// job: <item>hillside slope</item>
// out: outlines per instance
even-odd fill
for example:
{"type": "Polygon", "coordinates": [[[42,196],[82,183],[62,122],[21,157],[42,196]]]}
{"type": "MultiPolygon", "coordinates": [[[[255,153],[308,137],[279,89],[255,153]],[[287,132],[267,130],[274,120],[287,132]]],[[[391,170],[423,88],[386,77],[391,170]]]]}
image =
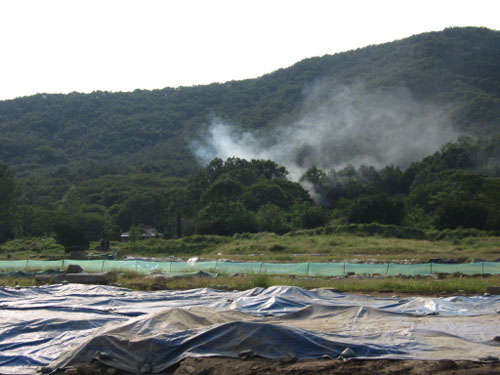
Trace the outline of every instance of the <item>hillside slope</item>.
{"type": "MultiPolygon", "coordinates": [[[[452,28],[439,32],[425,33],[401,40],[342,53],[307,59],[292,66],[254,79],[207,85],[125,93],[94,92],[90,94],[46,95],[42,94],[0,102],[0,161],[9,164],[22,176],[70,173],[79,180],[111,173],[140,173],[156,172],[166,176],[187,176],[197,168],[191,140],[207,138],[206,130],[216,117],[242,131],[266,133],[274,129],[284,129],[306,113],[318,109],[312,103],[324,101],[328,106],[332,91],[339,87],[362,87],[363,99],[354,96],[350,101],[366,106],[365,97],[383,97],[387,93],[398,96],[401,90],[419,106],[412,108],[412,115],[428,111],[429,105],[442,107],[454,131],[444,134],[443,142],[463,133],[476,136],[497,134],[499,130],[500,106],[500,32],[481,28],[452,28]]],[[[354,159],[360,149],[366,149],[366,144],[347,138],[352,143],[327,157],[333,158],[341,152],[354,159]]],[[[423,120],[432,129],[435,112],[413,126],[420,126],[423,120]]],[[[377,127],[368,122],[359,126],[373,127],[372,137],[377,137],[377,127]]],[[[405,127],[404,123],[395,122],[394,126],[405,127]]],[[[361,120],[368,121],[369,112],[361,120]]],[[[332,117],[336,114],[328,111],[327,116],[332,117]]]]}

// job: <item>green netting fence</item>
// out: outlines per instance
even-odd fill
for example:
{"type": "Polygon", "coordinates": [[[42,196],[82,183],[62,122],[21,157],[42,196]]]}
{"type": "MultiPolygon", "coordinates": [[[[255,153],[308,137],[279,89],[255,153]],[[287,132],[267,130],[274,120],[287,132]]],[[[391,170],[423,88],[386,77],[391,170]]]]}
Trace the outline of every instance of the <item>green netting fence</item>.
{"type": "Polygon", "coordinates": [[[57,271],[65,271],[69,265],[80,265],[85,272],[103,272],[112,271],[125,272],[174,274],[191,273],[201,271],[205,271],[232,274],[232,273],[308,276],[342,276],[354,274],[388,275],[386,276],[403,275],[413,276],[420,275],[427,275],[439,273],[461,273],[466,275],[485,274],[500,274],[500,262],[486,262],[455,264],[429,263],[421,264],[401,264],[393,263],[365,264],[341,262],[317,263],[313,262],[297,263],[238,262],[216,261],[184,262],[161,262],[138,260],[69,260],[65,259],[56,261],[28,260],[0,261],[0,271],[6,272],[11,271],[31,272],[52,270],[57,271]]]}

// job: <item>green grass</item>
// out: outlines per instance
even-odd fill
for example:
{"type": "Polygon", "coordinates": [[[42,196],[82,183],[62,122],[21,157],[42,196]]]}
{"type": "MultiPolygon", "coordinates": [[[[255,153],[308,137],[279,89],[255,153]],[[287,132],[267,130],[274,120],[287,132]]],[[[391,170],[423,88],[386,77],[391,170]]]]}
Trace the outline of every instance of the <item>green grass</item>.
{"type": "MultiPolygon", "coordinates": [[[[350,261],[357,259],[361,261],[426,263],[431,258],[481,258],[492,261],[500,258],[500,236],[496,233],[483,232],[475,230],[433,231],[425,233],[398,227],[375,225],[362,225],[335,226],[294,232],[283,235],[271,233],[245,233],[227,237],[197,235],[171,240],[162,239],[139,241],[132,243],[111,242],[111,247],[118,250],[120,258],[129,255],[165,258],[172,256],[187,258],[194,256],[215,259],[228,259],[239,261],[292,263],[300,262],[350,261]]],[[[395,293],[433,294],[446,292],[452,294],[470,294],[485,293],[487,286],[500,286],[500,276],[470,277],[449,277],[439,280],[430,277],[336,278],[277,276],[262,274],[233,277],[222,275],[216,278],[195,277],[170,279],[166,286],[170,289],[185,289],[207,287],[232,290],[239,290],[276,285],[293,285],[308,289],[322,287],[335,289],[344,292],[354,292],[373,293],[386,290],[395,293]]],[[[0,245],[0,260],[37,259],[62,259],[68,257],[62,246],[49,237],[15,239],[0,245]]],[[[119,285],[135,289],[151,290],[151,281],[136,273],[120,272],[119,285]]],[[[34,285],[34,279],[29,277],[0,277],[0,284],[12,286],[17,285],[23,286],[34,285]]],[[[99,244],[91,243],[91,249],[99,244]]]]}
{"type": "MultiPolygon", "coordinates": [[[[354,278],[314,278],[262,275],[242,275],[238,276],[220,275],[216,278],[200,277],[176,278],[169,279],[164,288],[179,290],[210,287],[215,289],[232,290],[245,290],[257,287],[269,287],[275,285],[284,285],[297,286],[305,289],[322,288],[330,288],[340,292],[353,293],[364,293],[368,294],[381,292],[397,294],[396,293],[433,295],[440,294],[483,294],[489,286],[500,286],[500,275],[479,277],[450,277],[440,280],[429,277],[396,277],[360,279],[354,278]]],[[[141,275],[130,272],[118,274],[118,285],[125,287],[138,290],[151,290],[153,281],[141,275]]],[[[11,286],[35,286],[35,280],[31,277],[9,277],[0,278],[0,285],[11,286]]]]}
{"type": "Polygon", "coordinates": [[[0,286],[14,287],[17,286],[23,287],[30,286],[35,286],[36,284],[35,279],[32,277],[19,276],[19,277],[12,276],[9,276],[5,277],[0,277],[0,286]]]}
{"type": "Polygon", "coordinates": [[[315,235],[305,234],[298,236],[279,236],[268,233],[258,233],[251,238],[234,240],[223,244],[204,254],[217,258],[222,257],[234,260],[253,261],[278,261],[285,257],[291,261],[301,262],[306,261],[335,261],[349,259],[369,260],[383,262],[394,261],[426,262],[431,258],[442,258],[465,257],[469,259],[474,258],[484,258],[490,260],[495,260],[500,257],[500,237],[471,237],[451,240],[445,239],[438,240],[389,238],[378,236],[369,237],[349,234],[330,235],[322,234],[315,235]]]}
{"type": "Polygon", "coordinates": [[[55,239],[50,237],[35,237],[33,238],[23,238],[11,240],[0,245],[0,260],[43,259],[60,259],[64,258],[66,254],[62,245],[56,243],[55,239]]]}
{"type": "MultiPolygon", "coordinates": [[[[262,274],[233,277],[226,275],[221,275],[216,278],[195,277],[189,278],[175,278],[168,281],[166,287],[170,289],[185,289],[211,287],[216,289],[235,290],[244,290],[256,287],[267,287],[275,285],[284,285],[297,286],[305,289],[322,288],[331,288],[343,292],[355,292],[372,293],[379,292],[425,294],[483,294],[489,286],[500,286],[500,276],[468,277],[451,277],[439,280],[429,277],[404,278],[400,277],[374,278],[363,279],[351,278],[305,278],[285,276],[274,276],[262,274]]],[[[130,276],[126,278],[119,277],[119,282],[125,286],[134,286],[140,289],[149,289],[151,285],[140,276],[130,276]]]]}
{"type": "MultiPolygon", "coordinates": [[[[113,241],[111,247],[118,250],[119,257],[131,255],[164,258],[174,256],[186,258],[194,256],[216,259],[229,259],[238,261],[301,262],[313,261],[317,262],[351,260],[383,262],[402,262],[425,263],[431,258],[481,258],[492,261],[500,258],[500,236],[495,233],[483,232],[476,230],[432,231],[425,233],[399,227],[372,224],[368,225],[352,225],[334,226],[293,232],[283,235],[271,233],[245,233],[232,236],[197,235],[176,239],[156,239],[125,243],[113,241]]],[[[59,259],[68,257],[61,245],[56,244],[53,238],[25,238],[7,242],[0,245],[0,260],[11,259],[59,259]]],[[[91,249],[95,248],[98,243],[91,243],[91,249]]]]}

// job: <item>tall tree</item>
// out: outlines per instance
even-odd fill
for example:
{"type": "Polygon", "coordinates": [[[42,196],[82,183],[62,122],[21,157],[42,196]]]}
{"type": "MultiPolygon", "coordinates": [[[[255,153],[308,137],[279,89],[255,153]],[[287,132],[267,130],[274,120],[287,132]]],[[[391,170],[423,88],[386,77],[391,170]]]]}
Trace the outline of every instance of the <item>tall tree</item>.
{"type": "Polygon", "coordinates": [[[6,164],[0,163],[0,243],[6,241],[14,236],[16,227],[18,223],[17,222],[18,215],[16,210],[19,202],[20,192],[18,185],[15,178],[15,174],[13,170],[9,168],[6,164]]]}

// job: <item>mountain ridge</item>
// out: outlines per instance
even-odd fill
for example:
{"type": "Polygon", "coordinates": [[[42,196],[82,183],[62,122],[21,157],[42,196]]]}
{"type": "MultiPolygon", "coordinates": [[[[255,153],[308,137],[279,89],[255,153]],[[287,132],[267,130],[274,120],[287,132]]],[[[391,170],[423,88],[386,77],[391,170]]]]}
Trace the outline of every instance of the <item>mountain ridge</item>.
{"type": "Polygon", "coordinates": [[[160,173],[166,176],[187,176],[197,169],[197,162],[189,147],[189,140],[204,136],[212,118],[216,116],[244,131],[267,133],[269,129],[285,126],[299,116],[303,108],[307,88],[320,81],[347,86],[362,81],[369,95],[375,96],[403,86],[418,102],[445,105],[452,103],[454,107],[449,116],[460,133],[475,136],[487,136],[498,133],[500,113],[500,71],[495,64],[500,58],[500,32],[481,28],[449,28],[442,31],[419,34],[395,41],[335,54],[305,59],[287,68],[283,68],[254,79],[187,87],[114,93],[105,92],[58,94],[42,94],[0,102],[0,160],[14,167],[21,176],[55,174],[60,168],[68,168],[76,175],[91,177],[113,173],[160,173]]]}

